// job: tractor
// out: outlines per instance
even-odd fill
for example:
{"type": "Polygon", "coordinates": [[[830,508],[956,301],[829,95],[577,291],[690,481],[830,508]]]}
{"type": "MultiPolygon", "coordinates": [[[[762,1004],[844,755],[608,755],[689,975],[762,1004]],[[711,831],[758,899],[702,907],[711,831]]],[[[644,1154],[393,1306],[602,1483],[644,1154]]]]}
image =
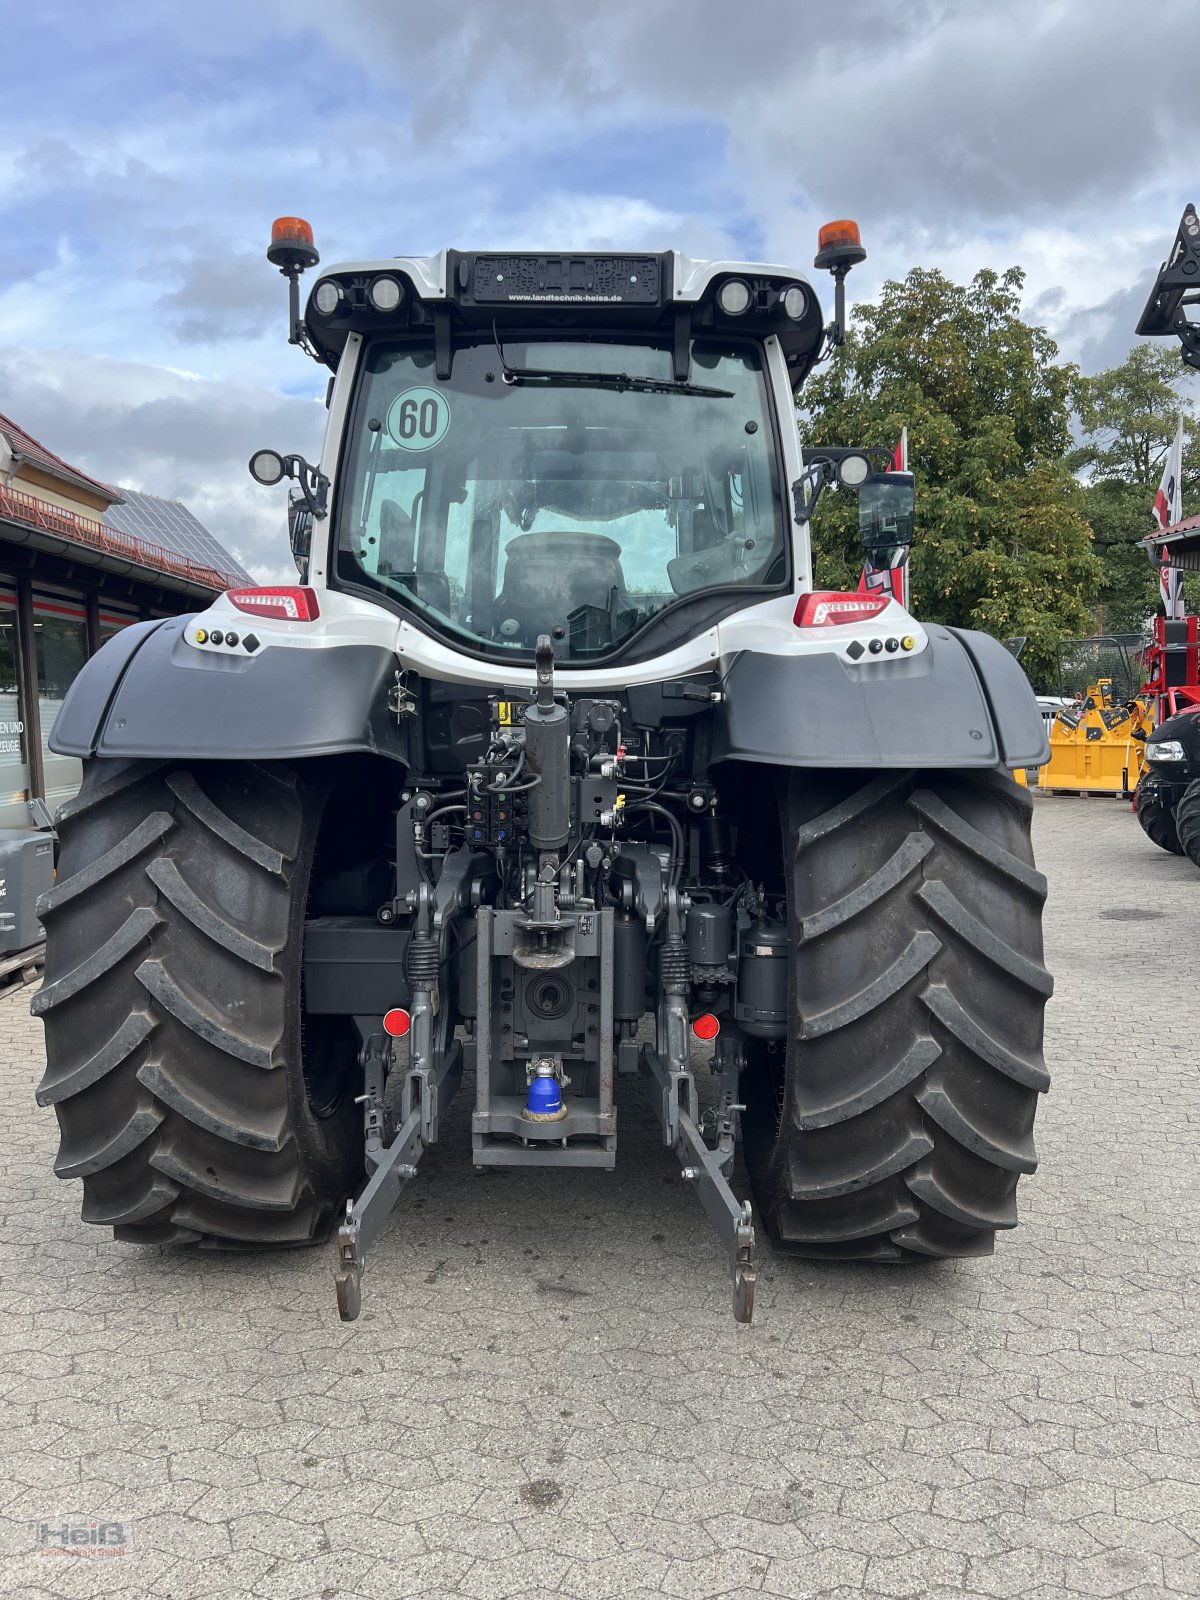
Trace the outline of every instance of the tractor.
{"type": "MultiPolygon", "coordinates": [[[[1146,767],[1135,794],[1136,815],[1147,836],[1162,849],[1187,856],[1200,868],[1200,641],[1196,616],[1156,617],[1153,644],[1147,653],[1149,676],[1145,691],[1156,698],[1156,726],[1144,745],[1146,767]]],[[[1142,336],[1179,338],[1183,365],[1200,370],[1200,325],[1190,318],[1190,310],[1200,305],[1200,218],[1193,203],[1185,207],[1168,259],[1161,264],[1135,331],[1142,336]]],[[[1153,565],[1183,572],[1200,570],[1200,517],[1190,517],[1153,533],[1141,541],[1153,565]]]]}
{"type": "Polygon", "coordinates": [[[811,523],[824,492],[855,496],[866,541],[908,544],[914,516],[912,475],[878,472],[858,447],[801,449],[794,398],[807,373],[844,339],[846,273],[866,255],[853,222],[822,228],[815,265],[835,280],[829,324],[811,283],[795,268],[654,254],[456,252],[353,262],[319,272],[301,311],[299,278],[320,264],[309,224],[280,218],[267,255],[288,281],[290,340],[330,372],[320,460],[263,448],[249,463],[259,484],[290,483],[289,528],[299,582],[231,590],[201,613],[128,627],[84,667],[54,725],[53,748],[83,759],[82,788],[61,812],[59,877],[44,901],[46,1073],[37,1095],[61,1124],[57,1174],[82,1181],[83,1218],[134,1244],[268,1249],[335,1237],[339,1315],[358,1316],[369,1253],[464,1083],[470,1096],[473,1167],[614,1169],[621,1104],[641,1092],[727,1253],[734,1316],[751,1319],[758,1221],[784,1254],[891,1262],[982,1256],[1016,1219],[1015,1186],[1036,1164],[1032,1129],[1044,1068],[1043,878],[1031,859],[1031,800],[1011,772],[1047,759],[1044,725],[1023,672],[1002,644],[983,634],[918,621],[889,597],[814,588],[811,523]],[[740,1150],[754,1203],[733,1186],[740,1150]]]}
{"type": "MultiPolygon", "coordinates": [[[[1158,723],[1144,744],[1145,768],[1135,793],[1136,816],[1146,835],[1161,848],[1173,854],[1185,855],[1200,868],[1200,641],[1196,616],[1173,620],[1158,616],[1154,621],[1154,642],[1146,652],[1150,675],[1144,693],[1155,696],[1158,723]]],[[[1200,517],[1145,540],[1156,561],[1165,556],[1182,570],[1200,568],[1200,517]]]]}

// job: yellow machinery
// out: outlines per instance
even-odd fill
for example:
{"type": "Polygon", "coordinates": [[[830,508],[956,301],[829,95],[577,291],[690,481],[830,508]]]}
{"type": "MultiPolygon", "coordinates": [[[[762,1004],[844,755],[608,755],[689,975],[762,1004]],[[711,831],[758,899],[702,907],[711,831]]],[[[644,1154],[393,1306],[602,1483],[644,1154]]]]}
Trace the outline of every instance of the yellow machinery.
{"type": "Polygon", "coordinates": [[[1049,735],[1050,759],[1038,772],[1037,788],[1050,791],[1113,794],[1128,798],[1135,788],[1144,766],[1145,738],[1154,725],[1150,701],[1138,695],[1123,701],[1115,696],[1112,678],[1098,678],[1072,703],[1061,708],[1054,716],[1049,735]]]}

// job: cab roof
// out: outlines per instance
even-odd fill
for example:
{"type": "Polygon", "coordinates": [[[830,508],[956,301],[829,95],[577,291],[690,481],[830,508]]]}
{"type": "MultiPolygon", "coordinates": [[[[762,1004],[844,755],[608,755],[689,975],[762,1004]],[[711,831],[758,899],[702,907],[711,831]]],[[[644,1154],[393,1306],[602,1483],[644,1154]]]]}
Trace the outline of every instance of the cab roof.
{"type": "Polygon", "coordinates": [[[778,337],[795,385],[804,377],[819,353],[826,328],[819,302],[807,276],[785,265],[728,260],[696,260],[680,252],[468,252],[446,249],[433,256],[388,258],[333,264],[317,274],[305,314],[305,331],[318,359],[335,369],[350,332],[431,335],[439,352],[439,368],[456,334],[502,326],[510,334],[522,331],[651,332],[673,336],[677,347],[699,331],[778,337]],[[725,313],[717,298],[723,286],[736,278],[750,290],[745,311],[725,313]],[[399,302],[384,312],[373,307],[372,285],[389,278],[401,286],[399,302]],[[332,280],[338,300],[331,312],[318,309],[316,292],[332,280]],[[783,295],[792,287],[802,290],[803,309],[799,317],[785,311],[783,295]]]}

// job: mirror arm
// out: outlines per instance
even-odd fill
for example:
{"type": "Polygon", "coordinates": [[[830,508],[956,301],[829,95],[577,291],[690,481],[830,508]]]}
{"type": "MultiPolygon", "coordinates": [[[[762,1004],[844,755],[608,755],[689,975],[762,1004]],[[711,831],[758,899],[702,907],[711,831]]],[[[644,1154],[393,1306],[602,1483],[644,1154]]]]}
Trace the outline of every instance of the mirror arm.
{"type": "Polygon", "coordinates": [[[304,498],[304,502],[314,521],[324,519],[327,513],[327,505],[330,480],[317,468],[309,464],[301,455],[290,455],[284,458],[286,476],[296,481],[304,498]]]}
{"type": "Polygon", "coordinates": [[[791,484],[796,522],[811,521],[822,492],[830,480],[830,464],[824,460],[816,459],[806,463],[803,475],[791,484]]]}
{"type": "Polygon", "coordinates": [[[811,520],[823,490],[837,479],[839,463],[849,456],[864,456],[882,461],[890,459],[890,452],[880,447],[847,447],[817,446],[804,449],[805,469],[803,475],[792,484],[796,521],[811,520]]]}

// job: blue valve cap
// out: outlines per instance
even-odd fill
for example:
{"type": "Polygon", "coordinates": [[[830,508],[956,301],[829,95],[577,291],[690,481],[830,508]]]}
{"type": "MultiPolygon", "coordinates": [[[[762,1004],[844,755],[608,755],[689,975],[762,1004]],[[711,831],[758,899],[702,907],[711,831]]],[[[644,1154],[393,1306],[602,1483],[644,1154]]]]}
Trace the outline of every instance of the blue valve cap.
{"type": "Polygon", "coordinates": [[[555,1076],[538,1074],[530,1083],[526,1109],[531,1115],[540,1116],[554,1115],[561,1111],[562,1106],[560,1086],[555,1076]]]}

